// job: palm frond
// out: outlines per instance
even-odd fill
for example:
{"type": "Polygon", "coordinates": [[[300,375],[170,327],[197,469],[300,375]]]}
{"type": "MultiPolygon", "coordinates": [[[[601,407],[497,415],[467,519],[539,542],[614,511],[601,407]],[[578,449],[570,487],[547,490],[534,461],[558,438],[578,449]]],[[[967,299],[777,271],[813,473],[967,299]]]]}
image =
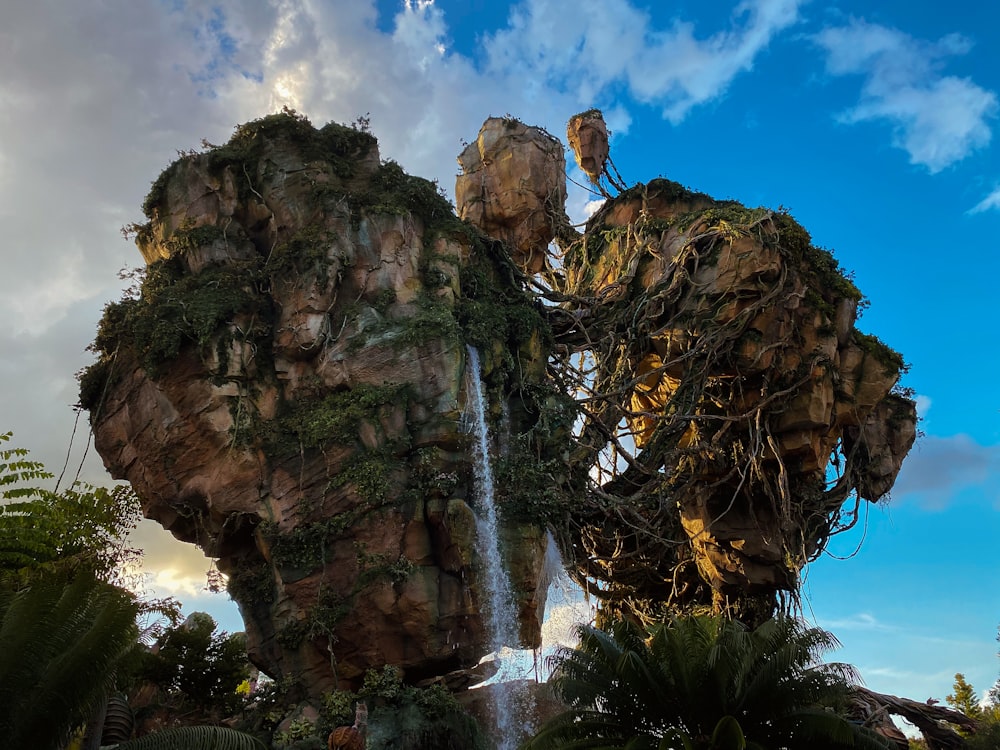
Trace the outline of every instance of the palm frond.
{"type": "Polygon", "coordinates": [[[195,726],[165,729],[134,740],[114,745],[102,746],[101,750],[266,750],[265,745],[252,735],[226,727],[210,726],[195,726]]]}
{"type": "Polygon", "coordinates": [[[579,628],[579,646],[559,652],[551,683],[570,710],[546,723],[525,747],[531,750],[554,748],[650,748],[681,750],[714,746],[745,750],[787,746],[832,750],[884,750],[887,746],[876,735],[848,722],[834,711],[855,676],[847,665],[821,663],[820,656],[837,643],[831,634],[788,618],[775,618],[753,630],[720,617],[698,616],[673,619],[646,632],[629,622],[611,622],[606,632],[592,627],[579,628]]]}
{"type": "Polygon", "coordinates": [[[135,617],[136,609],[132,596],[124,591],[85,574],[68,581],[55,577],[36,579],[29,587],[0,598],[0,730],[11,747],[54,747],[67,738],[73,727],[83,724],[106,694],[118,659],[129,649],[136,636],[135,617]]]}

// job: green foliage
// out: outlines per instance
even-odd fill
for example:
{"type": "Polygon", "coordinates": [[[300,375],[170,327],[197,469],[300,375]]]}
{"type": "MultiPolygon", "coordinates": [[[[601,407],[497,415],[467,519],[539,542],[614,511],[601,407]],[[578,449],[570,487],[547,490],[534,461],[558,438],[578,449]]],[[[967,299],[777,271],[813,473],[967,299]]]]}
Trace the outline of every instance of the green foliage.
{"type": "Polygon", "coordinates": [[[780,212],[773,215],[777,232],[777,246],[792,260],[796,260],[801,270],[813,279],[811,285],[816,292],[828,300],[846,298],[860,303],[863,299],[863,295],[829,250],[815,246],[808,232],[788,212],[780,212]]]}
{"type": "Polygon", "coordinates": [[[211,244],[217,240],[224,238],[225,234],[222,228],[214,225],[205,225],[194,227],[187,225],[181,225],[164,244],[171,253],[171,255],[184,253],[211,244]]]}
{"type": "Polygon", "coordinates": [[[264,605],[270,605],[275,599],[277,593],[272,569],[270,564],[261,559],[241,561],[228,577],[226,588],[231,597],[245,606],[264,605]]]}
{"type": "Polygon", "coordinates": [[[966,736],[966,744],[967,750],[997,750],[1000,746],[1000,705],[994,704],[979,714],[979,725],[977,731],[973,734],[966,736]]]}
{"type": "Polygon", "coordinates": [[[873,357],[889,372],[904,373],[909,370],[909,366],[905,361],[900,353],[889,347],[876,337],[869,334],[865,334],[855,330],[852,334],[853,341],[864,351],[873,357]]]}
{"type": "Polygon", "coordinates": [[[495,241],[484,238],[476,238],[468,263],[462,267],[460,277],[462,293],[456,313],[465,341],[485,352],[493,349],[495,345],[516,355],[536,334],[546,347],[551,343],[551,331],[531,297],[523,291],[519,273],[510,260],[504,248],[495,241]]]}
{"type": "Polygon", "coordinates": [[[953,693],[946,696],[946,700],[947,704],[971,718],[978,718],[982,713],[979,704],[979,699],[974,689],[966,680],[962,673],[956,673],[953,687],[953,693]]]}
{"type": "MultiPolygon", "coordinates": [[[[115,363],[122,347],[134,353],[139,363],[153,378],[162,374],[164,365],[176,359],[187,345],[196,345],[203,357],[212,354],[208,346],[239,314],[254,322],[241,335],[246,339],[266,346],[273,313],[270,300],[263,290],[264,280],[258,264],[248,262],[207,268],[198,274],[183,274],[178,257],[173,257],[150,265],[141,284],[140,296],[106,305],[95,340],[88,348],[98,355],[98,361],[80,373],[80,406],[92,411],[99,406],[107,382],[115,376],[115,363]]],[[[228,340],[219,342],[216,351],[224,353],[228,349],[228,340]]]]}
{"type": "MultiPolygon", "coordinates": [[[[286,107],[281,113],[272,114],[237,126],[231,139],[222,146],[205,143],[206,151],[186,154],[168,167],[154,182],[143,203],[142,209],[147,218],[154,219],[166,198],[167,187],[174,174],[187,160],[205,160],[212,170],[220,173],[229,166],[237,176],[243,175],[248,164],[258,161],[264,154],[269,145],[277,141],[286,141],[295,144],[307,162],[327,162],[338,178],[351,178],[355,173],[357,163],[376,147],[377,141],[371,134],[360,129],[330,123],[317,131],[306,117],[286,107]]],[[[251,187],[248,181],[240,181],[240,190],[249,193],[251,187]]]]}
{"type": "Polygon", "coordinates": [[[241,704],[242,700],[237,693],[236,687],[249,676],[249,666],[246,653],[245,636],[241,634],[216,633],[216,622],[206,613],[194,613],[181,625],[167,629],[159,639],[157,651],[147,653],[139,668],[139,677],[155,684],[168,691],[180,694],[185,702],[208,714],[216,709],[226,716],[241,704]]]}
{"type": "Polygon", "coordinates": [[[287,731],[277,733],[273,739],[273,745],[282,748],[296,748],[297,750],[306,746],[302,741],[307,740],[320,743],[319,748],[323,748],[320,738],[315,737],[316,729],[314,723],[303,717],[290,722],[287,731]]]}
{"type": "Polygon", "coordinates": [[[425,240],[431,240],[437,232],[448,229],[455,229],[458,222],[451,205],[440,193],[434,183],[425,179],[406,174],[398,163],[390,160],[385,162],[376,170],[365,192],[347,195],[354,216],[359,216],[363,213],[402,215],[412,214],[422,221],[425,231],[425,240]]]}
{"type": "Polygon", "coordinates": [[[837,642],[823,630],[806,628],[790,618],[771,619],[753,630],[721,617],[695,616],[679,618],[644,631],[626,620],[613,623],[607,632],[586,625],[579,629],[580,645],[575,649],[565,649],[558,655],[551,685],[570,708],[546,724],[524,747],[528,750],[548,748],[645,748],[678,749],[807,747],[815,749],[856,748],[887,749],[883,739],[849,722],[836,711],[843,705],[852,673],[849,666],[819,663],[819,656],[837,642]]]}
{"type": "Polygon", "coordinates": [[[361,384],[349,390],[338,391],[318,400],[303,400],[292,405],[290,411],[278,420],[278,430],[282,435],[294,436],[294,452],[298,452],[299,447],[314,448],[328,446],[332,444],[353,445],[359,440],[359,431],[363,421],[377,422],[381,410],[407,404],[411,387],[407,384],[386,384],[380,386],[361,384]]]}
{"type": "Polygon", "coordinates": [[[523,441],[516,440],[509,451],[495,461],[494,470],[498,504],[505,520],[540,523],[559,520],[565,517],[568,499],[555,478],[565,471],[565,464],[557,458],[547,460],[539,458],[535,453],[525,448],[523,441]]]}
{"type": "MultiPolygon", "coordinates": [[[[140,513],[138,500],[129,487],[121,485],[108,489],[77,482],[59,493],[40,487],[37,483],[54,478],[40,463],[31,460],[24,448],[2,448],[0,452],[0,579],[23,579],[39,569],[87,568],[104,580],[119,580],[124,573],[124,568],[137,559],[139,552],[126,544],[126,537],[138,524],[140,513]]],[[[10,441],[10,432],[0,435],[0,445],[10,441]]]]}
{"type": "Polygon", "coordinates": [[[356,549],[359,568],[359,586],[363,587],[373,582],[384,579],[394,583],[403,583],[414,570],[413,563],[402,554],[394,560],[382,553],[370,553],[365,550],[362,545],[356,543],[356,549]]]}
{"type": "Polygon", "coordinates": [[[87,721],[111,687],[117,663],[134,647],[138,633],[135,623],[138,607],[132,594],[97,578],[90,571],[78,571],[72,576],[63,571],[36,575],[29,586],[16,591],[0,586],[0,733],[7,748],[52,748],[61,746],[73,729],[87,721]]]}
{"type": "Polygon", "coordinates": [[[512,413],[518,409],[525,411],[522,419],[532,425],[520,434],[512,436],[505,452],[494,460],[495,486],[499,510],[505,520],[548,525],[556,525],[565,520],[577,501],[583,478],[568,476],[564,457],[577,411],[575,403],[565,395],[545,386],[529,385],[514,394],[512,413]]]}
{"type": "Polygon", "coordinates": [[[207,268],[197,275],[180,275],[177,259],[168,259],[151,265],[139,299],[128,322],[133,343],[143,367],[154,376],[161,372],[163,364],[176,358],[185,344],[193,343],[204,349],[223,325],[229,322],[239,313],[270,321],[271,314],[270,301],[260,292],[257,268],[249,264],[207,268]]]}
{"type": "Polygon", "coordinates": [[[365,675],[362,687],[357,693],[337,691],[325,697],[322,715],[324,726],[332,727],[350,725],[354,719],[354,708],[358,700],[364,700],[369,708],[369,727],[367,747],[371,750],[486,750],[486,741],[476,723],[457,702],[452,694],[439,685],[426,688],[419,688],[403,684],[400,669],[387,665],[380,670],[369,670],[365,675]]]}
{"type": "Polygon", "coordinates": [[[291,569],[306,571],[313,571],[325,562],[330,541],[343,534],[349,525],[349,519],[354,518],[354,514],[341,514],[321,521],[301,524],[291,531],[281,532],[276,525],[266,522],[261,525],[261,531],[270,548],[272,564],[280,570],[291,569]]]}
{"type": "Polygon", "coordinates": [[[266,750],[265,746],[253,736],[227,727],[209,726],[186,726],[165,729],[137,739],[115,745],[103,746],[100,750],[266,750]]]}
{"type": "Polygon", "coordinates": [[[266,259],[265,270],[273,277],[286,276],[293,272],[299,275],[311,272],[316,274],[322,281],[327,281],[330,262],[327,254],[331,238],[328,233],[318,225],[308,225],[297,232],[289,239],[274,248],[266,259]]]}

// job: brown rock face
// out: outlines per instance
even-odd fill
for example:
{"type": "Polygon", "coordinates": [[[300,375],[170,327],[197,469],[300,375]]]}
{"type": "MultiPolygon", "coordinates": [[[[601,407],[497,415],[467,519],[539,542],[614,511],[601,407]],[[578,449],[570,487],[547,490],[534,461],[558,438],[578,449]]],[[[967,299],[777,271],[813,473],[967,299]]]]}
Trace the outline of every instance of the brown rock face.
{"type": "MultiPolygon", "coordinates": [[[[129,479],[142,499],[145,512],[177,536],[216,557],[245,619],[251,658],[274,678],[292,674],[313,697],[336,686],[354,687],[367,669],[393,663],[413,681],[474,665],[488,649],[483,617],[485,579],[476,546],[475,493],[464,416],[466,343],[481,347],[492,417],[509,414],[506,431],[532,442],[533,397],[544,368],[543,321],[490,244],[461,224],[430,183],[405,175],[395,163],[380,163],[374,137],[332,124],[318,131],[299,117],[275,115],[239,128],[230,144],[179,160],[157,181],[145,207],[151,220],[137,235],[149,267],[140,298],[109,306],[96,343],[103,357],[82,380],[82,402],[90,409],[97,447],[113,476],[129,479]]],[[[540,571],[546,543],[543,529],[509,504],[503,513],[505,549],[517,593],[524,643],[537,645],[545,593],[540,571]]],[[[497,493],[512,495],[501,476],[497,493]]]]}
{"type": "Polygon", "coordinates": [[[574,116],[569,120],[567,127],[567,138],[578,165],[593,183],[597,184],[605,170],[609,155],[609,135],[602,113],[598,110],[590,110],[574,116]]]}
{"type": "Polygon", "coordinates": [[[858,509],[841,508],[850,495],[873,502],[887,494],[916,435],[914,402],[891,392],[904,365],[899,354],[853,327],[860,292],[840,272],[830,254],[811,245],[807,233],[788,216],[715,201],[662,179],[624,192],[592,218],[583,237],[566,249],[564,277],[551,280],[569,302],[562,304],[564,352],[585,351],[586,372],[570,358],[563,359],[564,381],[587,384],[592,395],[588,419],[580,434],[581,460],[589,454],[600,480],[592,490],[600,504],[631,508],[616,519],[597,511],[576,552],[577,566],[608,585],[609,598],[617,600],[623,591],[649,597],[648,611],[667,600],[676,606],[709,605],[751,619],[769,614],[775,591],[796,589],[799,569],[822,549],[831,534],[852,524],[858,509]],[[831,463],[838,470],[835,479],[826,477],[831,463]]]}
{"type": "Polygon", "coordinates": [[[529,126],[511,118],[488,118],[476,138],[458,157],[462,172],[456,179],[456,204],[459,217],[468,221],[490,236],[503,240],[511,249],[514,260],[530,273],[536,273],[544,267],[547,247],[561,226],[568,224],[564,209],[566,197],[565,164],[562,144],[542,129],[529,126]]]}
{"type": "MultiPolygon", "coordinates": [[[[467,345],[478,347],[495,443],[496,499],[501,510],[500,545],[513,586],[522,643],[537,645],[545,596],[545,526],[554,531],[573,575],[601,600],[604,614],[649,618],[710,607],[752,623],[772,614],[780,591],[796,591],[802,567],[858,518],[858,505],[886,496],[915,437],[915,403],[893,389],[904,366],[900,355],[854,326],[860,292],[789,215],[711,199],[663,179],[628,189],[606,203],[579,236],[565,223],[562,146],[543,130],[492,117],[463,155],[456,189],[461,222],[431,184],[380,161],[373,136],[331,124],[318,131],[301,118],[284,113],[241,126],[228,144],[177,161],[155,182],[136,241],[150,265],[139,298],[109,305],[94,347],[102,355],[81,380],[81,402],[90,412],[97,447],[112,475],[130,480],[150,517],[218,559],[245,619],[252,657],[271,676],[295,675],[313,697],[334,686],[355,687],[367,668],[400,666],[407,681],[465,685],[470,668],[488,649],[483,614],[486,579],[476,544],[475,492],[469,437],[463,427],[467,345]],[[532,274],[546,291],[540,303],[523,290],[532,274]],[[555,236],[562,254],[548,263],[547,245],[555,236]]],[[[595,169],[606,155],[585,117],[575,130],[595,169]]]]}

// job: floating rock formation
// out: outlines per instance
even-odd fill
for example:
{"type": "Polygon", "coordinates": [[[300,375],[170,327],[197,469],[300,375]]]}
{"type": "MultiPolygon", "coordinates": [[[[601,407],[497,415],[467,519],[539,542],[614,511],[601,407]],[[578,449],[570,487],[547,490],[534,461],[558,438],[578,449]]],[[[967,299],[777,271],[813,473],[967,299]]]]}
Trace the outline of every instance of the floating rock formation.
{"type": "MultiPolygon", "coordinates": [[[[544,131],[507,118],[490,118],[459,160],[458,219],[433,185],[381,160],[371,134],[331,124],[319,130],[288,112],[241,126],[228,144],[181,158],[155,182],[135,237],[148,266],[140,297],[109,305],[94,346],[100,358],[81,379],[81,403],[90,410],[97,447],[112,475],[130,480],[148,516],[217,559],[245,619],[251,658],[273,678],[294,674],[312,697],[335,686],[356,687],[366,669],[395,664],[409,681],[460,685],[487,648],[483,570],[477,553],[472,453],[461,415],[467,399],[466,346],[479,348],[496,451],[493,459],[505,552],[523,645],[537,645],[544,605],[546,528],[555,533],[573,575],[601,600],[602,614],[645,618],[710,607],[753,623],[772,614],[781,592],[796,592],[802,567],[858,518],[860,504],[885,497],[915,436],[913,400],[893,389],[905,364],[896,352],[854,326],[861,293],[789,215],[715,200],[660,178],[610,198],[579,235],[567,223],[562,145],[544,131]],[[546,292],[528,294],[529,276],[546,292]]],[[[608,138],[600,114],[586,113],[569,126],[581,167],[602,177],[608,138]]]]}
{"type": "Polygon", "coordinates": [[[592,183],[598,184],[605,171],[609,156],[609,136],[603,114],[598,110],[590,110],[570,117],[567,126],[567,140],[579,167],[588,177],[592,183]]]}
{"type": "Polygon", "coordinates": [[[565,161],[562,144],[542,129],[525,125],[516,119],[490,117],[483,125],[475,141],[467,146],[458,158],[462,171],[456,181],[456,204],[459,217],[478,227],[485,233],[506,243],[516,263],[532,275],[544,268],[548,245],[564,225],[568,224],[564,208],[566,198],[565,161]]]}
{"type": "MultiPolygon", "coordinates": [[[[82,402],[90,409],[96,445],[112,475],[132,482],[147,516],[217,559],[245,619],[251,658],[274,678],[294,674],[314,697],[335,686],[354,687],[369,667],[394,664],[413,682],[477,664],[484,652],[482,572],[477,561],[471,461],[463,420],[466,343],[480,346],[492,413],[508,415],[506,430],[530,437],[536,398],[545,399],[546,326],[534,303],[514,282],[515,270],[499,245],[462,225],[433,185],[380,160],[374,137],[336,124],[318,131],[292,115],[275,115],[242,127],[227,145],[180,159],[159,178],[146,203],[149,223],[137,229],[137,242],[149,266],[140,297],[109,306],[95,345],[103,355],[82,382],[82,402]]],[[[509,505],[502,540],[520,612],[524,645],[537,646],[545,593],[541,573],[546,541],[544,527],[509,505]]],[[[499,472],[499,493],[509,497],[512,472],[499,472]]]]}
{"type": "Polygon", "coordinates": [[[776,590],[795,591],[802,566],[820,552],[832,534],[857,520],[857,504],[843,508],[848,497],[875,502],[888,492],[915,437],[916,412],[912,400],[892,392],[905,363],[897,353],[854,327],[860,294],[828,252],[813,246],[807,233],[788,215],[714,200],[662,179],[630,189],[610,201],[588,222],[584,236],[565,245],[561,272],[547,279],[563,302],[551,313],[559,334],[562,378],[590,393],[578,457],[598,479],[592,487],[593,520],[572,543],[577,569],[608,586],[603,595],[634,614],[649,614],[665,601],[675,607],[712,606],[752,621],[771,614],[776,590]],[[838,470],[836,480],[827,481],[830,463],[838,470]]]}

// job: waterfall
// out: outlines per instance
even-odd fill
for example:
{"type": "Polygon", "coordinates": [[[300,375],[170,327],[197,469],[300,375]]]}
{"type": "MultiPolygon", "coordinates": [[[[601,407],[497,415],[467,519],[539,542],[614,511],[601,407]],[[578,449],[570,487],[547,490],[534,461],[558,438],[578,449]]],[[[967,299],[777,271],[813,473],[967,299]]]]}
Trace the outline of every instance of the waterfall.
{"type": "MultiPolygon", "coordinates": [[[[474,439],[474,475],[477,504],[476,512],[478,547],[484,566],[482,577],[487,595],[487,621],[490,643],[500,671],[494,680],[502,683],[506,676],[504,672],[513,668],[513,659],[509,658],[512,649],[518,643],[518,618],[509,577],[500,555],[497,513],[494,497],[494,482],[489,450],[490,439],[486,418],[478,351],[473,346],[467,346],[466,386],[470,426],[474,439]],[[508,658],[501,658],[502,653],[508,658]]],[[[515,718],[510,693],[500,685],[496,692],[496,720],[498,732],[497,750],[512,750],[517,732],[514,725],[515,718]]]]}

